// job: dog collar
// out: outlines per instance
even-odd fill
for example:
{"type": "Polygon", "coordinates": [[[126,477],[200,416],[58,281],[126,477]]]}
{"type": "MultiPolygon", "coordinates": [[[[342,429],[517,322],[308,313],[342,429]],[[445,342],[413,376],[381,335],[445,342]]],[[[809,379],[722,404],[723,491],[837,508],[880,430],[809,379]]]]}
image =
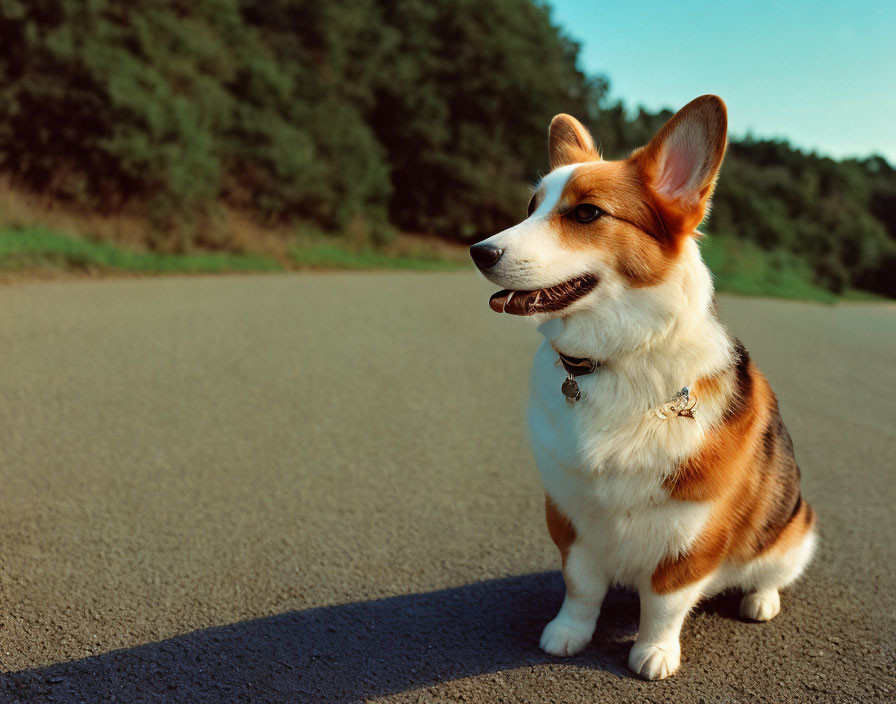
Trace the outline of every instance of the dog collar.
{"type": "MultiPolygon", "coordinates": [[[[561,391],[568,403],[575,404],[581,397],[581,392],[575,378],[591,374],[595,372],[602,366],[601,362],[586,358],[578,358],[567,355],[555,349],[558,355],[558,364],[562,365],[568,375],[561,386],[561,391]]],[[[679,416],[694,419],[698,401],[696,397],[690,393],[689,387],[685,386],[667,402],[655,410],[656,416],[664,421],[679,416]]]]}
{"type": "Polygon", "coordinates": [[[588,375],[593,373],[602,366],[601,362],[585,358],[578,358],[567,355],[557,350],[559,357],[558,361],[563,367],[567,373],[567,377],[564,381],[561,387],[561,391],[566,398],[567,402],[574,405],[581,397],[581,393],[575,377],[588,375]]]}

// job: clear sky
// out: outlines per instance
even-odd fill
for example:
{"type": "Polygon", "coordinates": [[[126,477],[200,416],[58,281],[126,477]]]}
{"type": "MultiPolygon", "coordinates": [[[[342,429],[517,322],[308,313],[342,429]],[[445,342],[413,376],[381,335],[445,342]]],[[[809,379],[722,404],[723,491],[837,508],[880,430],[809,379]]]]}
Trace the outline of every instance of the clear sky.
{"type": "Polygon", "coordinates": [[[719,2],[635,0],[550,0],[553,20],[582,45],[581,66],[589,74],[606,74],[610,80],[612,97],[621,98],[628,107],[678,108],[700,94],[716,93],[728,103],[730,131],[734,136],[785,137],[794,145],[837,157],[882,154],[896,165],[896,0],[816,0],[719,2]]]}

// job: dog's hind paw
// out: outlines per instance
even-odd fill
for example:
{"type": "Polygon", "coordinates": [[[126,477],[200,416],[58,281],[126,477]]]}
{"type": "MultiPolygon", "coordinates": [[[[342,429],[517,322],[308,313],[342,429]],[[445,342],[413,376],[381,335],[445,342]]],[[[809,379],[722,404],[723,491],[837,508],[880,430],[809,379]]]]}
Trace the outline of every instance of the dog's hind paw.
{"type": "Polygon", "coordinates": [[[636,642],[630,651],[629,660],[629,668],[643,678],[649,680],[665,679],[673,674],[678,670],[680,663],[680,645],[674,644],[661,646],[653,644],[643,644],[636,642]]]}
{"type": "Polygon", "coordinates": [[[590,641],[594,630],[584,625],[579,625],[558,617],[548,623],[543,632],[540,641],[540,647],[549,654],[562,657],[572,656],[582,651],[590,641]]]}
{"type": "Polygon", "coordinates": [[[740,606],[740,612],[741,616],[747,619],[760,622],[769,621],[780,612],[780,598],[776,589],[751,592],[745,595],[742,600],[740,606]]]}

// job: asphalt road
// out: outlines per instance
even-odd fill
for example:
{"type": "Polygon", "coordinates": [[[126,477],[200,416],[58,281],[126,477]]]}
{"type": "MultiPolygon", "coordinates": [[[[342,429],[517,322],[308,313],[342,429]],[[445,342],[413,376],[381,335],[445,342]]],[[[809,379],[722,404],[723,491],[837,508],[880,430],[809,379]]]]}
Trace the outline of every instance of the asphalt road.
{"type": "Polygon", "coordinates": [[[629,675],[625,660],[637,626],[637,597],[619,590],[610,594],[592,644],[579,656],[563,662],[540,652],[537,638],[563,597],[557,556],[543,526],[542,496],[523,428],[528,365],[539,338],[527,321],[493,314],[486,304],[491,288],[470,274],[387,273],[106,280],[25,284],[0,289],[0,701],[7,702],[518,702],[885,702],[896,697],[896,548],[894,455],[896,307],[876,304],[827,305],[721,298],[722,317],[746,343],[778,392],[804,474],[804,493],[820,514],[821,550],[804,579],[782,597],[782,614],[768,624],[747,624],[736,618],[737,597],[717,597],[688,618],[683,635],[684,666],[672,680],[648,684],[629,675]]]}

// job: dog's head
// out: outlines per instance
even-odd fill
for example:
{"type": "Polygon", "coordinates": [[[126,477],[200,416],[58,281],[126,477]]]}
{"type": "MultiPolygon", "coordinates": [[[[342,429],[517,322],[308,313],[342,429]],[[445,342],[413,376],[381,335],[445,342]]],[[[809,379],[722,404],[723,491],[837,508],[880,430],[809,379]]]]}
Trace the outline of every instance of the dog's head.
{"type": "Polygon", "coordinates": [[[708,95],[696,99],[679,111],[650,142],[623,161],[603,161],[588,131],[573,117],[562,114],[554,117],[549,130],[550,172],[540,181],[529,203],[528,217],[519,224],[471,247],[471,256],[483,275],[504,289],[493,295],[489,305],[498,312],[545,317],[570,317],[581,311],[631,304],[625,299],[662,284],[705,214],[726,147],[726,107],[719,97],[708,95]]]}

